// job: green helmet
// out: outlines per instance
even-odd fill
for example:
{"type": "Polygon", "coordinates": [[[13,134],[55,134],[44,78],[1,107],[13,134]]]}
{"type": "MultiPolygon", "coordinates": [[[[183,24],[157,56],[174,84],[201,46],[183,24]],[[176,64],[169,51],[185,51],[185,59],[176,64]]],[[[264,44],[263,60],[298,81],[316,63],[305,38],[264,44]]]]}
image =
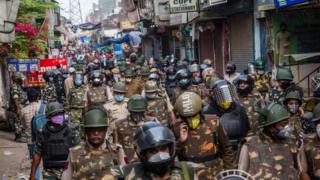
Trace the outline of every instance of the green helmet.
{"type": "Polygon", "coordinates": [[[148,93],[157,92],[159,88],[158,87],[157,82],[153,81],[147,81],[145,84],[144,89],[145,87],[145,92],[148,93]]]}
{"type": "Polygon", "coordinates": [[[145,67],[142,67],[141,70],[141,75],[144,76],[149,76],[150,72],[149,73],[149,68],[145,67]]]}
{"type": "Polygon", "coordinates": [[[66,112],[65,111],[63,105],[56,101],[57,102],[51,102],[47,104],[46,109],[46,116],[49,117],[55,114],[62,113],[66,112]]]}
{"type": "Polygon", "coordinates": [[[262,109],[261,111],[261,115],[259,119],[259,127],[264,127],[272,125],[284,120],[288,119],[290,116],[289,117],[289,112],[282,106],[280,104],[274,103],[272,103],[262,109]]]}
{"type": "Polygon", "coordinates": [[[265,68],[265,61],[264,61],[261,59],[257,59],[254,64],[255,68],[256,69],[260,70],[264,70],[265,68]]]}
{"type": "Polygon", "coordinates": [[[146,99],[143,96],[139,95],[134,95],[132,96],[131,96],[127,104],[127,108],[129,112],[144,112],[147,108],[148,104],[146,99]]]}
{"type": "Polygon", "coordinates": [[[202,108],[202,101],[201,97],[197,94],[193,92],[183,92],[178,98],[175,104],[175,108],[180,116],[184,117],[188,117],[193,116],[201,112],[202,108]]]}
{"type": "Polygon", "coordinates": [[[128,89],[127,88],[126,84],[123,82],[118,82],[114,84],[113,89],[114,92],[126,93],[128,89]]]}
{"type": "Polygon", "coordinates": [[[126,69],[127,69],[125,65],[120,65],[119,67],[119,71],[122,73],[126,71],[126,69]]]}
{"type": "Polygon", "coordinates": [[[276,80],[287,80],[292,81],[293,79],[293,75],[291,70],[290,69],[282,68],[278,68],[276,76],[276,80]]]}
{"type": "Polygon", "coordinates": [[[124,74],[126,78],[127,77],[132,77],[133,75],[133,71],[131,69],[127,69],[124,74]]]}
{"type": "Polygon", "coordinates": [[[15,81],[21,81],[23,78],[22,74],[18,72],[14,73],[12,76],[12,80],[15,81]]]}
{"type": "Polygon", "coordinates": [[[293,90],[295,91],[290,91],[286,93],[284,101],[284,104],[288,104],[286,103],[291,99],[295,99],[299,101],[300,105],[302,104],[302,98],[301,93],[297,90],[293,90]]]}
{"type": "Polygon", "coordinates": [[[102,127],[107,127],[108,125],[106,113],[103,111],[98,109],[94,109],[89,111],[84,115],[84,120],[83,127],[87,128],[102,127]]]}

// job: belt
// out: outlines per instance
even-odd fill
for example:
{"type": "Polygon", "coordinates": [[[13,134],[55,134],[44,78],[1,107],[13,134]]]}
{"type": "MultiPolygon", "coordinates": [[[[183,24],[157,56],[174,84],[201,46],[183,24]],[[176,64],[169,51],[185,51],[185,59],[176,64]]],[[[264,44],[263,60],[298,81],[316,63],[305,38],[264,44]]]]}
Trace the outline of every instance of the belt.
{"type": "Polygon", "coordinates": [[[187,156],[186,161],[191,161],[197,163],[201,163],[209,161],[212,161],[218,158],[219,156],[219,155],[217,152],[216,154],[212,154],[203,156],[192,157],[188,157],[187,156]]]}

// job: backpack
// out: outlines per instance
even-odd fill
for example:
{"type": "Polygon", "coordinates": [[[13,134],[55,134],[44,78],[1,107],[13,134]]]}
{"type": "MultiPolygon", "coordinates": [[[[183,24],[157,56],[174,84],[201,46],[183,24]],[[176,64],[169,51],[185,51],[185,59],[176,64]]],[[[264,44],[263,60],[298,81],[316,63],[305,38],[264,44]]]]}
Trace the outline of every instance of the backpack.
{"type": "Polygon", "coordinates": [[[47,120],[44,110],[45,112],[46,105],[43,103],[41,103],[40,107],[37,113],[32,119],[31,123],[32,137],[32,141],[35,141],[36,140],[37,132],[44,127],[48,120],[47,120]]]}

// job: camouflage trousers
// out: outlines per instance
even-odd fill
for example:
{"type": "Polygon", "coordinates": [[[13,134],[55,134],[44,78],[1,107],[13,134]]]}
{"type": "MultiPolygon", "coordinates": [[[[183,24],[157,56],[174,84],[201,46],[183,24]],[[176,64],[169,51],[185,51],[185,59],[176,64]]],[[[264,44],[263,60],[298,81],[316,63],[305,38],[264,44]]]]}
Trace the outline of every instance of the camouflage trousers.
{"type": "Polygon", "coordinates": [[[78,144],[80,141],[80,139],[84,139],[85,137],[83,130],[82,131],[81,126],[83,123],[82,119],[83,113],[83,109],[71,109],[69,113],[68,113],[69,115],[70,123],[75,124],[73,125],[78,126],[77,130],[75,130],[71,133],[73,133],[73,138],[74,144],[78,144]]]}
{"type": "Polygon", "coordinates": [[[43,171],[43,179],[46,180],[60,180],[62,177],[63,172],[63,168],[53,168],[51,169],[47,169],[43,171]]]}
{"type": "Polygon", "coordinates": [[[205,162],[200,164],[204,165],[206,168],[198,172],[199,179],[204,179],[211,180],[215,179],[215,176],[219,174],[222,170],[223,172],[223,163],[221,159],[216,159],[216,160],[205,162]]]}

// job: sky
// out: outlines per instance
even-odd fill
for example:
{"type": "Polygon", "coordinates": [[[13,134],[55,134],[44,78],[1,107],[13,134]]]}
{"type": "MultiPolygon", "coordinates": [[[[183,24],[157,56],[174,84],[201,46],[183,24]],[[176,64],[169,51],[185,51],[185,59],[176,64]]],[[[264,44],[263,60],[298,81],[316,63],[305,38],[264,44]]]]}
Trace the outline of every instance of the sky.
{"type": "MultiPolygon", "coordinates": [[[[86,17],[92,10],[92,6],[94,2],[97,3],[97,0],[80,0],[80,4],[81,8],[83,21],[85,22],[86,17]]],[[[67,17],[65,18],[69,18],[69,0],[58,0],[59,4],[60,2],[61,11],[61,15],[67,17]]]]}

